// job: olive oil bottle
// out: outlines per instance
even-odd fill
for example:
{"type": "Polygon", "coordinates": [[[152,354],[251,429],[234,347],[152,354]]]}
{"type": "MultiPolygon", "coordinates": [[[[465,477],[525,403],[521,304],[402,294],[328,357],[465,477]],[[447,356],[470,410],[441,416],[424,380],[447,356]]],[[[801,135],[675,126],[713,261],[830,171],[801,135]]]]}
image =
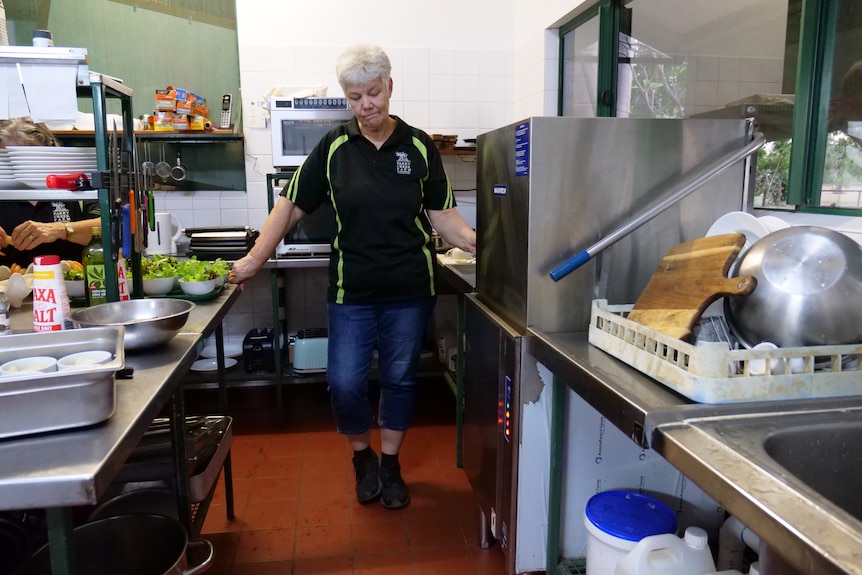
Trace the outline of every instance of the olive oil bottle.
{"type": "Polygon", "coordinates": [[[86,298],[88,307],[108,302],[107,301],[107,293],[105,281],[105,267],[104,250],[101,235],[101,228],[97,226],[91,227],[92,238],[84,250],[82,258],[82,263],[84,267],[86,286],[86,298]]]}

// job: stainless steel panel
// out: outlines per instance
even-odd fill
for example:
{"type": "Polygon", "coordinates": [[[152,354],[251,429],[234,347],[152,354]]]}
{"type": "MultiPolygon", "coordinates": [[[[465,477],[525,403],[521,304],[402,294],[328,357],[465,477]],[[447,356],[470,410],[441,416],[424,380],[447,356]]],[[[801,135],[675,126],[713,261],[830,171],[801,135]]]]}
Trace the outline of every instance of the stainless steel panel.
{"type": "Polygon", "coordinates": [[[499,532],[491,529],[490,516],[499,509],[499,449],[498,440],[500,393],[499,384],[502,349],[500,328],[499,324],[468,296],[465,317],[466,331],[468,335],[465,353],[464,403],[463,426],[463,466],[474,492],[483,516],[488,519],[488,524],[480,527],[495,538],[499,538],[499,532]]]}
{"type": "Polygon", "coordinates": [[[538,117],[529,118],[529,175],[515,176],[515,129],[521,122],[478,136],[478,172],[477,211],[478,249],[477,287],[480,299],[517,327],[534,327],[549,332],[583,330],[588,326],[591,300],[604,297],[613,303],[630,303],[636,300],[664,253],[676,244],[703,236],[713,221],[723,213],[750,207],[750,199],[746,197],[747,165],[742,162],[716,176],[693,194],[606,250],[589,263],[557,283],[547,275],[551,269],[604,236],[667,193],[681,173],[744,144],[750,137],[750,124],[743,120],[674,120],[538,117]],[[506,195],[494,194],[494,187],[506,185],[506,195]]]}
{"type": "Polygon", "coordinates": [[[83,351],[104,350],[114,355],[108,362],[86,368],[45,373],[28,373],[0,378],[0,438],[5,438],[85,426],[100,422],[111,417],[115,408],[115,373],[124,366],[123,329],[122,326],[13,335],[2,338],[4,347],[0,355],[0,364],[20,358],[36,356],[48,356],[58,358],[83,351]]]}
{"type": "Polygon", "coordinates": [[[517,508],[516,503],[520,434],[522,353],[526,340],[517,329],[480,302],[473,294],[467,294],[466,319],[467,338],[464,401],[463,455],[464,468],[473,488],[480,510],[480,534],[487,533],[494,537],[505,554],[508,574],[514,572],[517,529],[517,508]],[[506,430],[506,411],[510,413],[507,437],[506,430]]]}

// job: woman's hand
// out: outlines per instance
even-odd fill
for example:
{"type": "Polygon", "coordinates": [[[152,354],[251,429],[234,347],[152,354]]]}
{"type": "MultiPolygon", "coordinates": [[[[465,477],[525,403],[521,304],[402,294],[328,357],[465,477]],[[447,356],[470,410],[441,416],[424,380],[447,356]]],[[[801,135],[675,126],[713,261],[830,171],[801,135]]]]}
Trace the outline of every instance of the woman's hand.
{"type": "Polygon", "coordinates": [[[51,243],[61,238],[65,237],[66,233],[65,225],[61,222],[56,222],[44,223],[30,220],[16,226],[11,236],[12,244],[19,250],[31,250],[42,244],[51,243]]]}
{"type": "Polygon", "coordinates": [[[456,207],[444,210],[427,210],[430,222],[435,230],[451,245],[475,255],[477,250],[476,243],[477,243],[475,231],[470,227],[457,210],[456,207]]]}
{"type": "Polygon", "coordinates": [[[245,283],[251,279],[256,275],[260,268],[251,257],[248,255],[234,262],[228,275],[228,282],[234,284],[238,284],[239,288],[243,289],[245,283]]]}

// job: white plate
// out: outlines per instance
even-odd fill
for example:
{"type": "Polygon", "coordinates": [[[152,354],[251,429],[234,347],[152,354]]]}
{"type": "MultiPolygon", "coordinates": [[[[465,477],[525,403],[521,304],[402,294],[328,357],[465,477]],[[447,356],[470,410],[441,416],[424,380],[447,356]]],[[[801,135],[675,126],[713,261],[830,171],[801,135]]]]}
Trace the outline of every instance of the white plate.
{"type": "Polygon", "coordinates": [[[77,173],[79,172],[90,173],[95,170],[83,168],[59,168],[55,169],[37,169],[15,170],[13,172],[14,177],[42,177],[53,174],[77,173]]]}
{"type": "Polygon", "coordinates": [[[68,159],[40,160],[26,159],[28,160],[17,160],[10,162],[11,168],[15,169],[19,168],[24,169],[37,169],[41,168],[48,169],[55,169],[58,167],[73,167],[80,166],[89,169],[95,169],[97,165],[96,162],[88,159],[74,158],[68,159]]]}
{"type": "Polygon", "coordinates": [[[775,216],[770,216],[760,216],[758,219],[767,229],[770,233],[783,229],[790,227],[790,224],[782,219],[775,216]]]}
{"type": "MultiPolygon", "coordinates": [[[[208,358],[206,359],[201,359],[194,362],[191,367],[191,371],[204,372],[210,372],[218,370],[217,361],[215,358],[208,358]]],[[[237,364],[237,360],[226,356],[225,361],[225,369],[229,369],[237,364]]]]}
{"type": "Polygon", "coordinates": [[[5,148],[10,156],[15,155],[49,156],[64,155],[96,155],[96,147],[74,147],[52,146],[8,146],[5,148]]]}
{"type": "MultiPolygon", "coordinates": [[[[242,338],[238,339],[226,338],[224,340],[224,353],[226,358],[231,357],[237,357],[242,356],[243,352],[242,345],[242,338]]],[[[200,353],[200,357],[207,358],[217,358],[215,341],[212,339],[207,342],[200,353]]]]}
{"type": "Polygon", "coordinates": [[[742,233],[747,238],[744,246],[740,251],[740,257],[758,240],[770,233],[769,229],[754,216],[746,212],[730,212],[720,217],[709,229],[706,234],[707,237],[731,233],[742,233]]]}
{"type": "Polygon", "coordinates": [[[15,181],[19,183],[34,189],[49,189],[47,185],[44,177],[40,178],[16,178],[15,181]]]}

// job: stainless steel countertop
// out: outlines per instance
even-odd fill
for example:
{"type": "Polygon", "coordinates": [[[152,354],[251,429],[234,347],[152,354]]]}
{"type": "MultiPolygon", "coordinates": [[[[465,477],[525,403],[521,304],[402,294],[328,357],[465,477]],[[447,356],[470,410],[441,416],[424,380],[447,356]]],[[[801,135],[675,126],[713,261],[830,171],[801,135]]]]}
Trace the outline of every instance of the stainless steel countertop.
{"type": "Polygon", "coordinates": [[[329,256],[314,256],[312,257],[292,257],[270,258],[263,266],[264,269],[309,268],[320,267],[328,267],[329,263],[329,256]]]}
{"type": "Polygon", "coordinates": [[[778,414],[814,412],[820,410],[839,410],[862,405],[862,396],[784,401],[770,401],[714,405],[696,404],[668,389],[658,382],[588,343],[588,332],[546,333],[529,328],[532,355],[552,371],[564,383],[639,444],[655,450],[755,532],[767,543],[777,550],[795,546],[794,553],[801,564],[797,566],[801,573],[822,574],[843,573],[862,574],[862,566],[853,563],[849,553],[833,554],[835,542],[860,542],[859,533],[848,533],[844,523],[834,521],[827,506],[819,505],[816,498],[799,511],[800,498],[785,486],[786,481],[774,473],[764,472],[741,453],[736,453],[718,440],[712,440],[697,426],[700,421],[732,419],[743,414],[778,414]]]}
{"type": "MultiPolygon", "coordinates": [[[[108,420],[94,426],[0,441],[0,510],[57,507],[95,504],[151,423],[171,396],[197,356],[203,338],[214,330],[239,295],[239,291],[230,285],[218,298],[211,301],[198,303],[182,332],[163,346],[147,351],[126,354],[125,365],[134,368],[133,378],[116,380],[116,411],[108,420]]],[[[13,332],[26,332],[32,330],[32,315],[27,304],[11,313],[13,332]]]]}
{"type": "Polygon", "coordinates": [[[476,287],[476,279],[475,264],[469,265],[461,264],[451,265],[446,262],[446,258],[441,254],[437,254],[437,269],[439,277],[443,281],[456,293],[471,293],[475,291],[476,287]]]}

